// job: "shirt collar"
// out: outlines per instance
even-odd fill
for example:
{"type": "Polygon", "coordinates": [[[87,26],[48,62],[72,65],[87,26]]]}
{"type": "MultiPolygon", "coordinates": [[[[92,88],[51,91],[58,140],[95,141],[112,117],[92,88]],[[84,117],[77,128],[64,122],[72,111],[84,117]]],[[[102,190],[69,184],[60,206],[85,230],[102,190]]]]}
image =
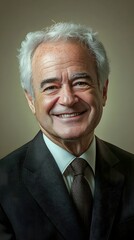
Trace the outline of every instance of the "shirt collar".
{"type": "MultiPolygon", "coordinates": [[[[69,165],[69,164],[77,157],[72,154],[59,146],[50,140],[47,136],[43,134],[43,138],[47,146],[54,158],[62,174],[63,174],[66,169],[69,165]]],[[[86,152],[83,153],[80,157],[86,160],[92,169],[94,173],[95,173],[96,149],[96,143],[95,138],[94,136],[93,140],[90,145],[86,152]]]]}

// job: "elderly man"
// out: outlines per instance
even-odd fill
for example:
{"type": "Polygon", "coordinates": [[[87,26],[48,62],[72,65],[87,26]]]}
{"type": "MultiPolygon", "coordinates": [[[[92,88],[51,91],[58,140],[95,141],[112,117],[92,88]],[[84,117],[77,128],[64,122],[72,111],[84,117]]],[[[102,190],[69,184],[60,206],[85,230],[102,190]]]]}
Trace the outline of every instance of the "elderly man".
{"type": "Polygon", "coordinates": [[[51,239],[56,240],[84,240],[88,239],[93,240],[120,240],[133,239],[134,233],[134,158],[133,154],[128,153],[111,144],[98,139],[94,134],[94,130],[100,121],[107,98],[109,67],[107,56],[103,46],[91,29],[81,25],[66,23],[58,23],[42,31],[29,33],[26,38],[22,43],[19,56],[20,65],[21,83],[23,88],[29,105],[39,124],[41,130],[33,140],[23,146],[7,156],[0,161],[0,240],[47,240],[51,239]]]}

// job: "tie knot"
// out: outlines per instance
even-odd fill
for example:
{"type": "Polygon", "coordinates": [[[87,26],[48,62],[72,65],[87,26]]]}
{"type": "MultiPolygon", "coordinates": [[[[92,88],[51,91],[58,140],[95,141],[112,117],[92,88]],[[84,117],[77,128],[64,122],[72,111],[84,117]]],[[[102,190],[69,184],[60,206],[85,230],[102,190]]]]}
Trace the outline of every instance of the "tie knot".
{"type": "Polygon", "coordinates": [[[88,164],[84,159],[80,158],[76,158],[71,164],[71,169],[74,176],[79,175],[84,175],[84,171],[85,169],[88,165],[88,164]]]}

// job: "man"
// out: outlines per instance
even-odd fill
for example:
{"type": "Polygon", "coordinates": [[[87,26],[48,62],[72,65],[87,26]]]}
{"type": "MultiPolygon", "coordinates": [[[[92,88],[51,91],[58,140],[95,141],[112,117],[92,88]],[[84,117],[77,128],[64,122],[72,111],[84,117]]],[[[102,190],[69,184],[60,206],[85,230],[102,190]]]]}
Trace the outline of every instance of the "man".
{"type": "Polygon", "coordinates": [[[41,130],[33,140],[23,146],[7,156],[0,161],[0,239],[3,240],[15,239],[20,240],[46,240],[50,239],[83,240],[89,239],[94,240],[120,240],[133,239],[134,233],[134,155],[124,151],[113,145],[98,139],[94,134],[94,130],[100,121],[107,98],[109,67],[107,56],[104,47],[99,41],[94,33],[87,27],[75,24],[65,23],[58,23],[43,31],[28,34],[26,38],[22,43],[19,56],[20,63],[21,83],[30,107],[38,122],[41,130]],[[77,163],[85,164],[84,170],[80,170],[81,166],[77,163]],[[75,163],[78,171],[75,170],[75,163]]]}

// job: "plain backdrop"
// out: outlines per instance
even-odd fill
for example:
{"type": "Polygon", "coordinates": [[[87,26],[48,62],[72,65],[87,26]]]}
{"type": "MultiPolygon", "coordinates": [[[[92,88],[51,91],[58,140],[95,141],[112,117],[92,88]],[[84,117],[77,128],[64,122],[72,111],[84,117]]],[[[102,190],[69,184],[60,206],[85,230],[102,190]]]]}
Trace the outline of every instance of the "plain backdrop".
{"type": "Polygon", "coordinates": [[[111,70],[109,81],[109,86],[108,99],[101,122],[96,130],[96,135],[101,138],[129,151],[134,153],[134,78],[134,0],[128,0],[55,0],[0,0],[0,157],[4,156],[33,138],[39,129],[35,119],[30,110],[24,97],[23,91],[20,86],[17,53],[18,49],[27,32],[40,30],[47,26],[51,25],[53,22],[66,21],[84,24],[89,26],[99,33],[99,38],[103,43],[107,51],[110,60],[111,70]]]}

